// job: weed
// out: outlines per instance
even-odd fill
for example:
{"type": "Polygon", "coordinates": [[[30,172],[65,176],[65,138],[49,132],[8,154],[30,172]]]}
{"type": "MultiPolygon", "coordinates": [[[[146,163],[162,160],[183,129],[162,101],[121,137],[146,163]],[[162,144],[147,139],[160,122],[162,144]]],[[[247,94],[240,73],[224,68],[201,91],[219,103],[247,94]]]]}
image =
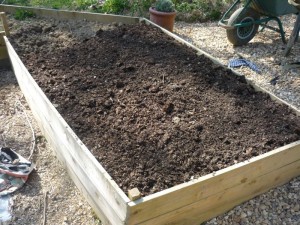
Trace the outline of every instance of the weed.
{"type": "Polygon", "coordinates": [[[127,9],[129,8],[129,1],[127,0],[106,0],[102,7],[102,11],[108,13],[114,13],[119,14],[123,12],[127,9]]]}
{"type": "Polygon", "coordinates": [[[148,15],[148,10],[152,4],[153,4],[155,0],[130,0],[130,3],[129,1],[131,15],[136,16],[145,16],[146,12],[148,15]]]}
{"type": "Polygon", "coordinates": [[[1,2],[3,3],[1,4],[16,5],[21,5],[25,6],[29,5],[29,1],[31,0],[5,0],[1,2]]]}
{"type": "Polygon", "coordinates": [[[94,219],[95,224],[99,225],[102,224],[101,221],[98,217],[96,213],[94,212],[96,211],[92,211],[92,215],[94,219]]]}
{"type": "Polygon", "coordinates": [[[44,7],[56,9],[66,8],[70,8],[72,6],[73,0],[30,0],[30,5],[33,6],[44,7]]]}
{"type": "Polygon", "coordinates": [[[76,9],[81,10],[89,9],[87,8],[90,7],[92,5],[96,5],[98,2],[98,0],[75,0],[74,2],[76,9]]]}
{"type": "Polygon", "coordinates": [[[41,143],[47,143],[47,141],[45,137],[46,136],[41,135],[37,135],[35,139],[36,144],[41,143]]]}
{"type": "Polygon", "coordinates": [[[229,4],[233,2],[233,0],[191,0],[193,1],[185,0],[174,0],[175,2],[175,6],[177,11],[180,12],[193,15],[194,15],[195,10],[202,17],[198,18],[198,21],[216,20],[220,19],[221,16],[227,8],[228,8],[229,4]]]}
{"type": "Polygon", "coordinates": [[[17,20],[25,20],[26,18],[30,18],[35,17],[35,14],[32,12],[27,10],[21,9],[17,9],[14,15],[14,18],[17,20]]]}

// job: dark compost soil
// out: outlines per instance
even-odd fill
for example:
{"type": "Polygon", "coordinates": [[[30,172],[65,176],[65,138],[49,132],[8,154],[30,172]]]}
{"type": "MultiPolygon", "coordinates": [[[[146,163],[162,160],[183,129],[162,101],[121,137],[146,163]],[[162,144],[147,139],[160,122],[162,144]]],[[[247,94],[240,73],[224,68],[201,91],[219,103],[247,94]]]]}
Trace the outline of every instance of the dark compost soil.
{"type": "Polygon", "coordinates": [[[178,43],[156,28],[145,25],[124,25],[111,29],[98,31],[95,36],[82,40],[74,38],[68,45],[64,46],[49,35],[55,26],[47,30],[33,26],[14,34],[11,38],[12,42],[21,58],[40,86],[72,128],[117,183],[124,191],[136,187],[145,195],[162,190],[237,163],[300,139],[300,119],[285,106],[274,103],[266,94],[255,92],[245,81],[243,77],[237,77],[228,70],[214,64],[204,56],[199,56],[192,50],[178,43]]]}

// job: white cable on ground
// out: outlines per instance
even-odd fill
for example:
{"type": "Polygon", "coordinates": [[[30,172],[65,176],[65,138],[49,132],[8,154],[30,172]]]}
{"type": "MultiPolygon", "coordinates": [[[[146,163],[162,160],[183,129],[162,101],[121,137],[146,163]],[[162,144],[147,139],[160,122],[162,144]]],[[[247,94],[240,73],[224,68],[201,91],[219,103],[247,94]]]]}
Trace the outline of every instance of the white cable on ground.
{"type": "Polygon", "coordinates": [[[27,121],[31,130],[32,134],[32,146],[30,152],[30,157],[29,155],[28,159],[29,161],[32,156],[35,148],[36,137],[35,139],[35,133],[31,123],[27,114],[25,110],[26,110],[26,109],[22,103],[21,104],[20,100],[16,100],[15,106],[17,106],[19,104],[21,106],[22,110],[23,111],[27,121]]]}
{"type": "Polygon", "coordinates": [[[43,223],[41,224],[46,225],[46,217],[47,203],[47,196],[48,192],[46,191],[44,194],[44,203],[43,218],[43,223]]]}
{"type": "Polygon", "coordinates": [[[6,141],[4,135],[2,134],[3,141],[4,143],[4,147],[8,147],[6,145],[6,141]]]}

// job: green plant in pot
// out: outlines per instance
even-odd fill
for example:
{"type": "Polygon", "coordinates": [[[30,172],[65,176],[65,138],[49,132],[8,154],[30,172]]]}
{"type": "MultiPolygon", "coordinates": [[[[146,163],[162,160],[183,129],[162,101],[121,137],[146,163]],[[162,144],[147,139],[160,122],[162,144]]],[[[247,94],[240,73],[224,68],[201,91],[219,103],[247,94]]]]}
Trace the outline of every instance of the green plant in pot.
{"type": "Polygon", "coordinates": [[[160,26],[172,32],[173,31],[174,23],[176,15],[175,7],[172,1],[170,0],[157,0],[157,1],[154,7],[150,7],[149,11],[150,13],[150,20],[160,26]]]}

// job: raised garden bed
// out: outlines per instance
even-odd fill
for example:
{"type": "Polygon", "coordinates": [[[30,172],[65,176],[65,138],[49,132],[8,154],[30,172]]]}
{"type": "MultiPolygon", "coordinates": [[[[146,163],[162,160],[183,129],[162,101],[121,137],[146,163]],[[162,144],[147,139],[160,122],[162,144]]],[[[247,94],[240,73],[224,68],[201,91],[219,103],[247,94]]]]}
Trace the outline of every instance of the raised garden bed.
{"type": "MultiPolygon", "coordinates": [[[[126,194],[129,189],[137,187],[144,196],[213,172],[293,142],[300,139],[300,127],[299,118],[286,106],[275,103],[269,96],[255,90],[247,84],[243,77],[234,76],[231,71],[215,65],[206,57],[197,55],[195,51],[184,46],[155,27],[146,25],[124,25],[105,30],[98,30],[96,36],[81,40],[71,39],[67,45],[63,45],[59,40],[51,37],[51,31],[56,30],[54,25],[44,33],[42,27],[31,22],[28,27],[21,29],[10,38],[21,59],[44,92],[70,126],[126,194]]],[[[70,34],[66,31],[65,37],[70,34]]]]}
{"type": "Polygon", "coordinates": [[[57,153],[66,164],[79,187],[85,187],[83,191],[89,195],[88,199],[106,223],[119,224],[123,223],[134,224],[163,224],[170,222],[181,224],[196,224],[220,213],[241,202],[284,182],[299,174],[300,160],[299,143],[289,144],[300,139],[300,127],[299,118],[288,106],[276,103],[267,95],[256,91],[248,85],[243,77],[236,76],[229,70],[215,64],[205,56],[198,56],[194,50],[179,43],[155,27],[142,24],[136,25],[124,25],[96,32],[96,36],[81,40],[75,38],[67,45],[63,46],[60,42],[50,41],[49,34],[54,27],[45,32],[40,27],[34,26],[12,36],[13,44],[24,63],[57,109],[79,137],[88,147],[124,192],[120,190],[101,167],[76,138],[64,121],[53,119],[59,115],[45,98],[20,61],[7,41],[8,47],[15,72],[33,110],[53,145],[58,149],[57,153]],[[145,197],[132,202],[123,194],[133,187],[138,187],[145,197]]]}

